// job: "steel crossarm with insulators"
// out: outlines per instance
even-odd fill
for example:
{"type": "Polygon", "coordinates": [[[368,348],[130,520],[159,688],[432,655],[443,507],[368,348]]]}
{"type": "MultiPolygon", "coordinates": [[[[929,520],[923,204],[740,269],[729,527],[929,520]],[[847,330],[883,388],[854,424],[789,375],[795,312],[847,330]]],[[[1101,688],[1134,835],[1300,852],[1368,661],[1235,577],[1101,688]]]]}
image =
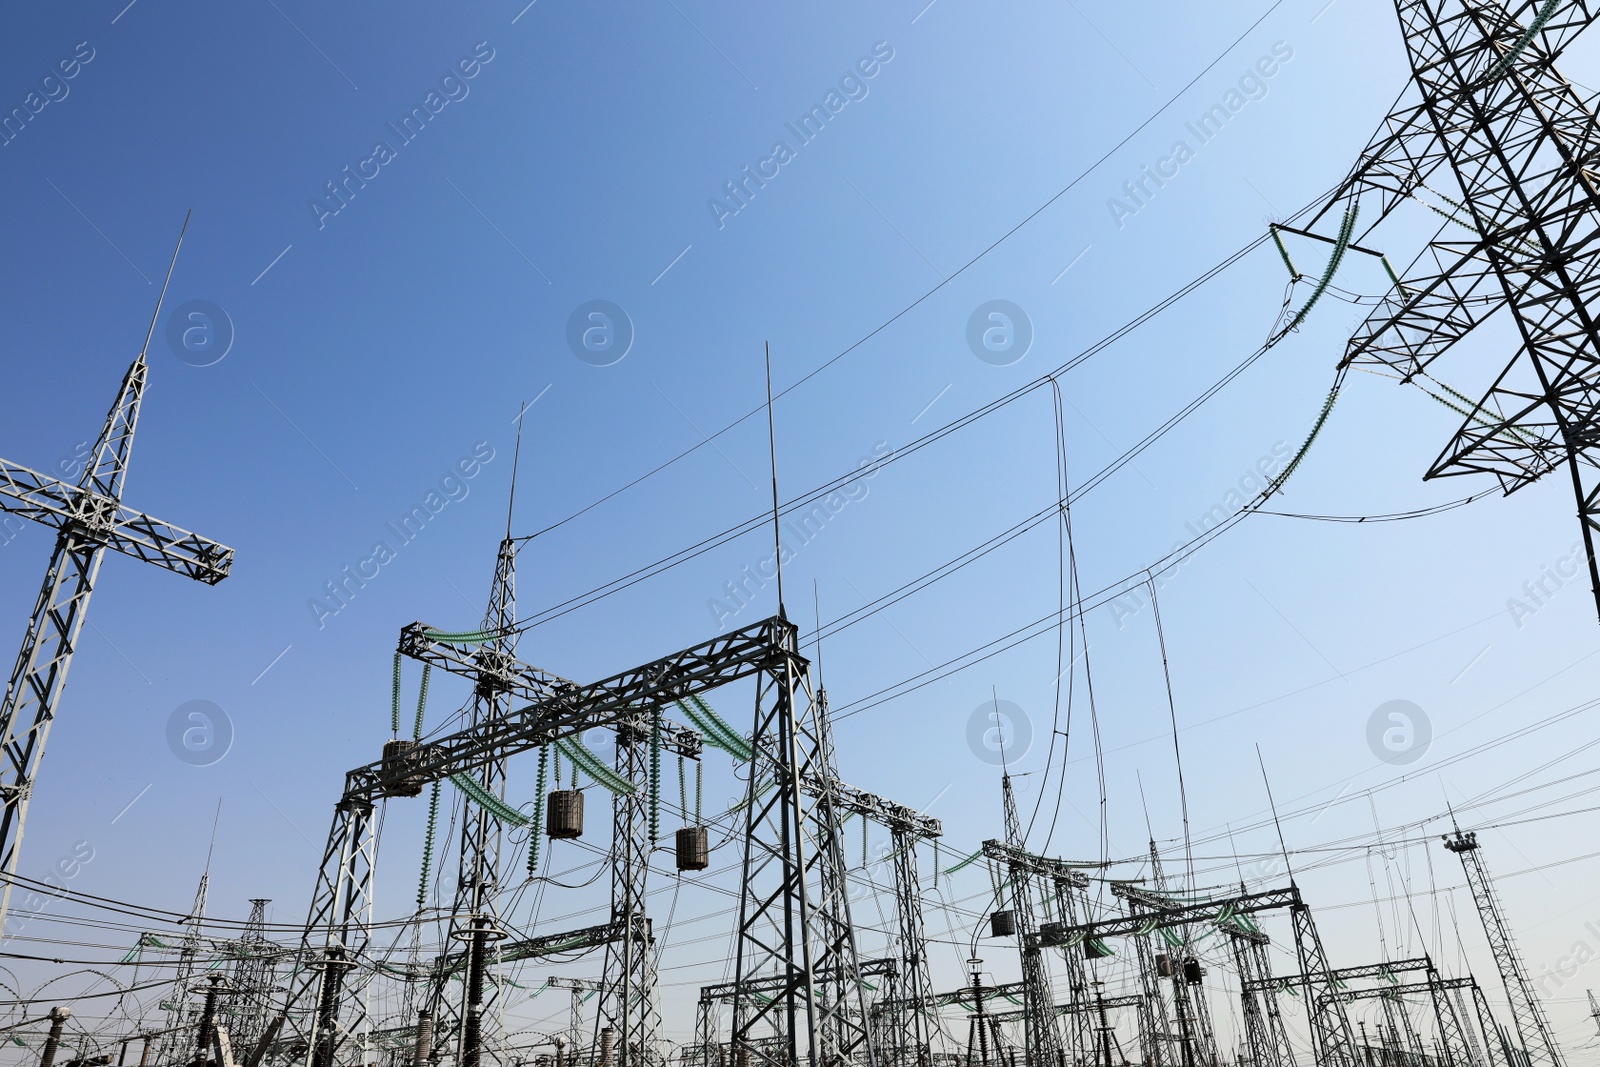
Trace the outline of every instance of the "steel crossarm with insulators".
{"type": "MultiPolygon", "coordinates": [[[[1059,1016],[1096,1012],[1102,1007],[1106,1009],[1138,1008],[1143,1005],[1144,997],[1140,994],[1105,998],[1101,1001],[1073,1002],[1051,1005],[1047,1011],[1059,1016]]],[[[1022,1020],[1026,1011],[1019,1009],[993,1015],[995,1021],[1004,1023],[1022,1020]]]]}
{"type": "MultiPolygon", "coordinates": [[[[1422,971],[1432,971],[1434,967],[1429,957],[1419,957],[1366,965],[1338,968],[1332,972],[1334,980],[1341,983],[1360,980],[1387,979],[1392,975],[1422,971]]],[[[1305,979],[1305,975],[1295,974],[1262,979],[1255,979],[1245,983],[1245,990],[1252,991],[1301,984],[1305,979]]]]}
{"type": "Polygon", "coordinates": [[[1292,907],[1300,902],[1299,891],[1293,887],[1240,895],[1192,904],[1174,905],[1168,902],[1158,910],[1154,909],[1145,914],[1120,917],[1081,924],[1066,931],[1069,935],[1083,934],[1083,939],[1102,939],[1110,937],[1124,937],[1147,933],[1152,930],[1215,919],[1227,908],[1230,914],[1246,914],[1292,907]]]}
{"type": "Polygon", "coordinates": [[[346,796],[376,799],[398,783],[409,781],[425,784],[475,769],[498,753],[512,756],[597,727],[612,727],[651,708],[711,690],[770,669],[779,658],[774,651],[780,633],[793,625],[774,617],[594,683],[573,686],[542,697],[482,730],[465,729],[427,743],[404,768],[377,761],[352,770],[346,777],[346,796]]]}
{"type": "Polygon", "coordinates": [[[996,839],[983,841],[982,850],[985,856],[1035,876],[1066,881],[1076,888],[1087,888],[1090,884],[1089,879],[1077,868],[1066,861],[1039,856],[996,839]]]}

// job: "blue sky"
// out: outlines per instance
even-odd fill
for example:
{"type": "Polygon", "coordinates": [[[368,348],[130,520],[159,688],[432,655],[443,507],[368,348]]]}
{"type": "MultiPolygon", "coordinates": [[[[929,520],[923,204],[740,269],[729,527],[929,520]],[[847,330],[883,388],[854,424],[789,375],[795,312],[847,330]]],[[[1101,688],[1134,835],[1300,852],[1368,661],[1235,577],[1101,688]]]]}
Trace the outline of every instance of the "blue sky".
{"type": "MultiPolygon", "coordinates": [[[[24,874],[89,841],[84,890],[181,910],[191,897],[220,798],[212,909],[239,919],[249,897],[272,897],[277,922],[300,920],[343,771],[374,758],[387,734],[390,657],[401,625],[476,626],[503,530],[519,406],[528,401],[513,530],[525,535],[561,522],[760,406],[771,344],[779,475],[787,498],[889,452],[1058,366],[1337,183],[1406,80],[1392,6],[1377,0],[1179,3],[976,6],[963,0],[734,10],[676,0],[624,10],[565,1],[323,10],[280,0],[229,6],[119,1],[16,13],[0,45],[0,110],[55,95],[0,151],[6,248],[0,271],[8,392],[0,455],[44,469],[92,438],[146,327],[184,212],[194,211],[157,335],[126,502],[235,547],[234,575],[213,589],[119,558],[107,558],[29,819],[24,874]],[[335,615],[311,605],[434,489],[449,500],[335,615]],[[167,749],[167,719],[191,699],[220,705],[234,733],[224,760],[190,767],[167,749]],[[167,317],[194,300],[222,309],[235,337],[221,361],[196,367],[167,344],[167,317]],[[598,367],[568,347],[569,318],[597,299],[623,309],[634,339],[623,359],[598,367]],[[979,359],[966,340],[973,311],[998,299],[1022,308],[1032,347],[1004,367],[979,359]],[[1234,90],[1245,102],[1205,144],[1189,128],[1234,90]],[[1174,159],[1182,166],[1130,213],[1126,186],[1174,159]],[[833,94],[843,103],[809,142],[789,129],[833,94]],[[769,167],[735,214],[725,186],[769,167]],[[417,108],[430,117],[408,141],[392,129],[417,108]],[[89,55],[68,81],[42,82],[62,61],[89,55]]],[[[1230,823],[1245,854],[1272,850],[1254,745],[1268,762],[1292,849],[1358,841],[1327,867],[1296,864],[1340,964],[1429,947],[1458,968],[1452,913],[1480,978],[1492,975],[1453,856],[1423,845],[1362,852],[1375,823],[1397,828],[1533,771],[1519,789],[1582,770],[1586,758],[1544,766],[1593,736],[1592,711],[1441,764],[1588,700],[1596,673],[1594,603],[1575,581],[1525,615],[1508,609],[1578,538],[1567,486],[1555,481],[1412,523],[1345,525],[1255,516],[1184,564],[1159,593],[1198,864],[1225,882],[1230,823]],[[1396,698],[1423,708],[1435,736],[1427,757],[1405,768],[1379,763],[1366,743],[1371,714],[1396,698]],[[1418,895],[1416,928],[1388,898],[1405,882],[1418,895]]],[[[823,645],[845,778],[944,818],[950,853],[999,833],[998,772],[968,748],[968,722],[991,693],[1019,705],[1036,735],[1016,781],[1027,809],[1039,795],[1055,706],[1056,641],[1046,636],[870,709],[870,695],[1056,610],[1059,534],[1049,522],[823,645]]],[[[791,616],[842,616],[1045,507],[1056,497],[1055,407],[1039,390],[875,474],[796,554],[785,575],[791,616]]],[[[1072,509],[1077,565],[1085,590],[1140,570],[1308,433],[1361,308],[1329,298],[1297,334],[1072,509]]],[[[1284,268],[1269,246],[1060,380],[1069,481],[1084,482],[1258,346],[1286,297],[1284,268]]],[[[523,618],[760,513],[769,504],[765,420],[751,417],[667,469],[527,543],[518,565],[523,618]]],[[[1453,413],[1385,379],[1355,375],[1277,510],[1359,516],[1428,507],[1489,487],[1419,479],[1456,425],[1453,413]]],[[[1104,765],[1110,855],[1137,856],[1151,832],[1169,848],[1183,836],[1153,611],[1092,612],[1086,633],[1104,765]]],[[[771,552],[760,532],[526,633],[520,655],[572,679],[596,678],[714,635],[727,584],[771,552]]],[[[1501,889],[1534,972],[1556,967],[1600,912],[1589,859],[1504,879],[1501,889]]],[[[1092,860],[1101,852],[1089,707],[1081,668],[1075,677],[1070,766],[1051,851],[1092,860]]],[[[1483,833],[1492,870],[1523,873],[1588,852],[1583,815],[1483,833]]],[[[396,802],[388,814],[380,912],[404,915],[416,877],[423,803],[396,802]]],[[[51,542],[31,528],[0,545],[0,606],[19,640],[51,542]]],[[[714,941],[668,972],[669,1034],[685,1037],[692,988],[719,975],[714,941]]],[[[939,985],[954,982],[981,899],[937,920],[939,985]]],[[[1469,394],[1487,385],[1502,347],[1489,332],[1453,354],[1448,380],[1469,394]]],[[[1581,808],[1582,779],[1473,813],[1476,821],[1581,808]]],[[[1583,970],[1555,991],[1551,1012],[1574,1047],[1586,1032],[1583,970]]],[[[549,904],[541,924],[605,907],[599,889],[549,904]]],[[[1561,64],[1575,82],[1594,80],[1593,42],[1580,40],[1561,64]]],[[[1357,262],[1340,285],[1381,293],[1381,273],[1357,262]]],[[[730,767],[708,766],[708,798],[737,795],[730,767]]],[[[770,587],[735,618],[742,625],[776,609],[770,587]]],[[[742,689],[715,703],[736,724],[749,717],[742,689]]],[[[466,697],[440,680],[431,723],[466,697]]],[[[991,968],[1004,980],[1016,963],[994,945],[991,968]]]]}

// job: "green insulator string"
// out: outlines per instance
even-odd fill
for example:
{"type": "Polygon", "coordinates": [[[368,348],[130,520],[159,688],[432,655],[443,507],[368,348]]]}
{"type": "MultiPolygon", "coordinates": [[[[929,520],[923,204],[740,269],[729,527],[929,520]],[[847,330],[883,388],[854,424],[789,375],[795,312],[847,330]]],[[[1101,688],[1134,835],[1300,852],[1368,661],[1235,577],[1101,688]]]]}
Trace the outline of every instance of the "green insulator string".
{"type": "Polygon", "coordinates": [[[686,823],[689,817],[689,811],[687,797],[687,787],[685,758],[681,753],[677,760],[680,800],[680,810],[686,823]]]}
{"type": "Polygon", "coordinates": [[[1358,204],[1353,203],[1345,212],[1328,265],[1307,301],[1275,340],[1297,330],[1301,324],[1326,291],[1339,267],[1351,241],[1359,208],[1358,204]]]}
{"type": "Polygon", "coordinates": [[[424,713],[428,694],[431,671],[431,665],[425,665],[422,677],[415,718],[414,729],[414,740],[420,741],[423,729],[424,713]]]}
{"type": "Polygon", "coordinates": [[[661,709],[658,705],[653,709],[651,724],[651,746],[650,755],[648,829],[649,839],[653,844],[659,837],[660,779],[662,731],[661,709]]]}
{"type": "Polygon", "coordinates": [[[530,836],[527,869],[530,878],[537,876],[542,835],[544,831],[547,775],[550,758],[550,746],[540,746],[534,814],[532,822],[532,832],[530,836]]]}
{"type": "Polygon", "coordinates": [[[427,902],[427,888],[432,862],[440,798],[441,784],[438,780],[433,783],[424,842],[424,851],[417,895],[417,905],[419,913],[427,902]]]}
{"type": "Polygon", "coordinates": [[[398,651],[394,654],[392,688],[391,735],[398,739],[400,724],[401,662],[401,655],[398,651]]]}
{"type": "Polygon", "coordinates": [[[554,775],[554,783],[555,789],[560,790],[562,786],[562,776],[561,753],[559,747],[553,747],[554,775]]]}
{"type": "Polygon", "coordinates": [[[1560,5],[1560,0],[1548,0],[1513,47],[1508,51],[1486,77],[1486,81],[1493,81],[1499,78],[1528,46],[1560,5]]]}

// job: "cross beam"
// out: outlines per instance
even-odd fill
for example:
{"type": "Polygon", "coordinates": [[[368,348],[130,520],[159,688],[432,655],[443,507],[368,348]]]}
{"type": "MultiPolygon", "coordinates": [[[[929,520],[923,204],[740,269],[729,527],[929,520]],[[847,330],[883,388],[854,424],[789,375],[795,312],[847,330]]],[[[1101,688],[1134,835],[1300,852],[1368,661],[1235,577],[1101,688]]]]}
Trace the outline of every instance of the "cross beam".
{"type": "Polygon", "coordinates": [[[1032,875],[1065,882],[1075,888],[1087,888],[1090,884],[1089,879],[1070,863],[1062,860],[1039,856],[996,839],[983,841],[982,850],[985,856],[1006,864],[1015,870],[1020,870],[1032,875]]]}
{"type": "Polygon", "coordinates": [[[1214,919],[1226,908],[1230,914],[1244,914],[1300,906],[1298,888],[1292,887],[1245,894],[1220,900],[1178,905],[1167,904],[1148,913],[1121,917],[1082,924],[1066,929],[1069,935],[1082,934],[1085,940],[1142,935],[1156,929],[1214,919]]]}
{"type": "MultiPolygon", "coordinates": [[[[1381,963],[1348,967],[1335,969],[1332,973],[1333,980],[1340,983],[1359,980],[1384,979],[1396,974],[1435,971],[1432,962],[1428,957],[1421,957],[1381,963]]],[[[1250,992],[1280,988],[1286,985],[1302,985],[1307,978],[1302,974],[1250,980],[1244,983],[1245,991],[1250,992]]]]}
{"type": "MultiPolygon", "coordinates": [[[[783,634],[795,628],[785,620],[771,618],[588,685],[569,682],[512,659],[490,674],[514,695],[532,702],[486,728],[462,730],[414,749],[403,765],[379,760],[348,772],[344,800],[370,803],[409,783],[429,783],[480,767],[484,760],[514,755],[598,727],[613,727],[658,706],[780,667],[783,634]]],[[[449,669],[462,674],[461,662],[478,663],[460,649],[424,635],[439,633],[417,622],[402,630],[401,651],[427,662],[456,661],[449,669]]]]}
{"type": "Polygon", "coordinates": [[[233,549],[122,504],[119,499],[96,492],[91,488],[64,482],[0,457],[0,510],[61,531],[71,526],[98,545],[213,586],[228,576],[233,556],[233,549]]]}

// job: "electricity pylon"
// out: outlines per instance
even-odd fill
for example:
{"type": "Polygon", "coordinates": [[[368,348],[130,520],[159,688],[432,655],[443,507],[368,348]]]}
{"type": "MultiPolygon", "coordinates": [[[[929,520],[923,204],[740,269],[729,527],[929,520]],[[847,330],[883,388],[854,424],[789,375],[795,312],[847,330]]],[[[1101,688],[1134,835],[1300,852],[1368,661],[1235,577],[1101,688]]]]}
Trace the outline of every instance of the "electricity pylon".
{"type": "Polygon", "coordinates": [[[1476,833],[1456,831],[1444,839],[1445,847],[1459,856],[1508,997],[1515,1033],[1532,1067],[1563,1067],[1563,1060],[1514,942],[1502,908],[1481,858],[1476,833]]]}
{"type": "Polygon", "coordinates": [[[1333,262],[1363,239],[1400,204],[1412,200],[1447,218],[1438,233],[1351,337],[1340,365],[1373,367],[1425,388],[1464,417],[1459,428],[1424,477],[1491,473],[1507,495],[1564,466],[1572,482],[1598,606],[1600,595],[1594,536],[1600,528],[1600,281],[1600,128],[1588,101],[1556,70],[1555,59],[1600,10],[1593,0],[1395,0],[1412,75],[1411,84],[1340,188],[1313,219],[1308,237],[1338,225],[1333,262]],[[1477,402],[1432,378],[1430,367],[1460,339],[1501,310],[1507,310],[1518,348],[1477,402]]]}
{"type": "MultiPolygon", "coordinates": [[[[487,807],[466,803],[461,834],[457,886],[451,917],[451,939],[463,943],[466,950],[466,978],[458,1013],[448,1001],[449,974],[442,965],[435,979],[431,1006],[440,1037],[453,1033],[457,1042],[457,1061],[461,1067],[478,1067],[484,1044],[485,995],[483,974],[490,963],[490,944],[504,936],[499,921],[501,823],[487,807]]],[[[481,632],[493,636],[479,645],[477,660],[490,666],[514,661],[516,648],[515,617],[515,540],[509,535],[509,530],[499,547],[488,606],[481,632]]],[[[470,728],[493,728],[510,710],[510,696],[493,682],[493,669],[483,671],[475,688],[470,728]]],[[[504,756],[484,761],[476,771],[477,784],[489,795],[504,800],[506,760],[504,756]]]]}
{"type": "Polygon", "coordinates": [[[0,709],[0,909],[0,925],[4,922],[18,864],[26,814],[93,587],[106,547],[208,584],[216,584],[229,574],[233,550],[122,504],[121,499],[148,371],[146,355],[177,256],[176,249],[142,350],[128,370],[93,452],[75,485],[0,458],[0,510],[56,528],[57,541],[0,709]]]}

